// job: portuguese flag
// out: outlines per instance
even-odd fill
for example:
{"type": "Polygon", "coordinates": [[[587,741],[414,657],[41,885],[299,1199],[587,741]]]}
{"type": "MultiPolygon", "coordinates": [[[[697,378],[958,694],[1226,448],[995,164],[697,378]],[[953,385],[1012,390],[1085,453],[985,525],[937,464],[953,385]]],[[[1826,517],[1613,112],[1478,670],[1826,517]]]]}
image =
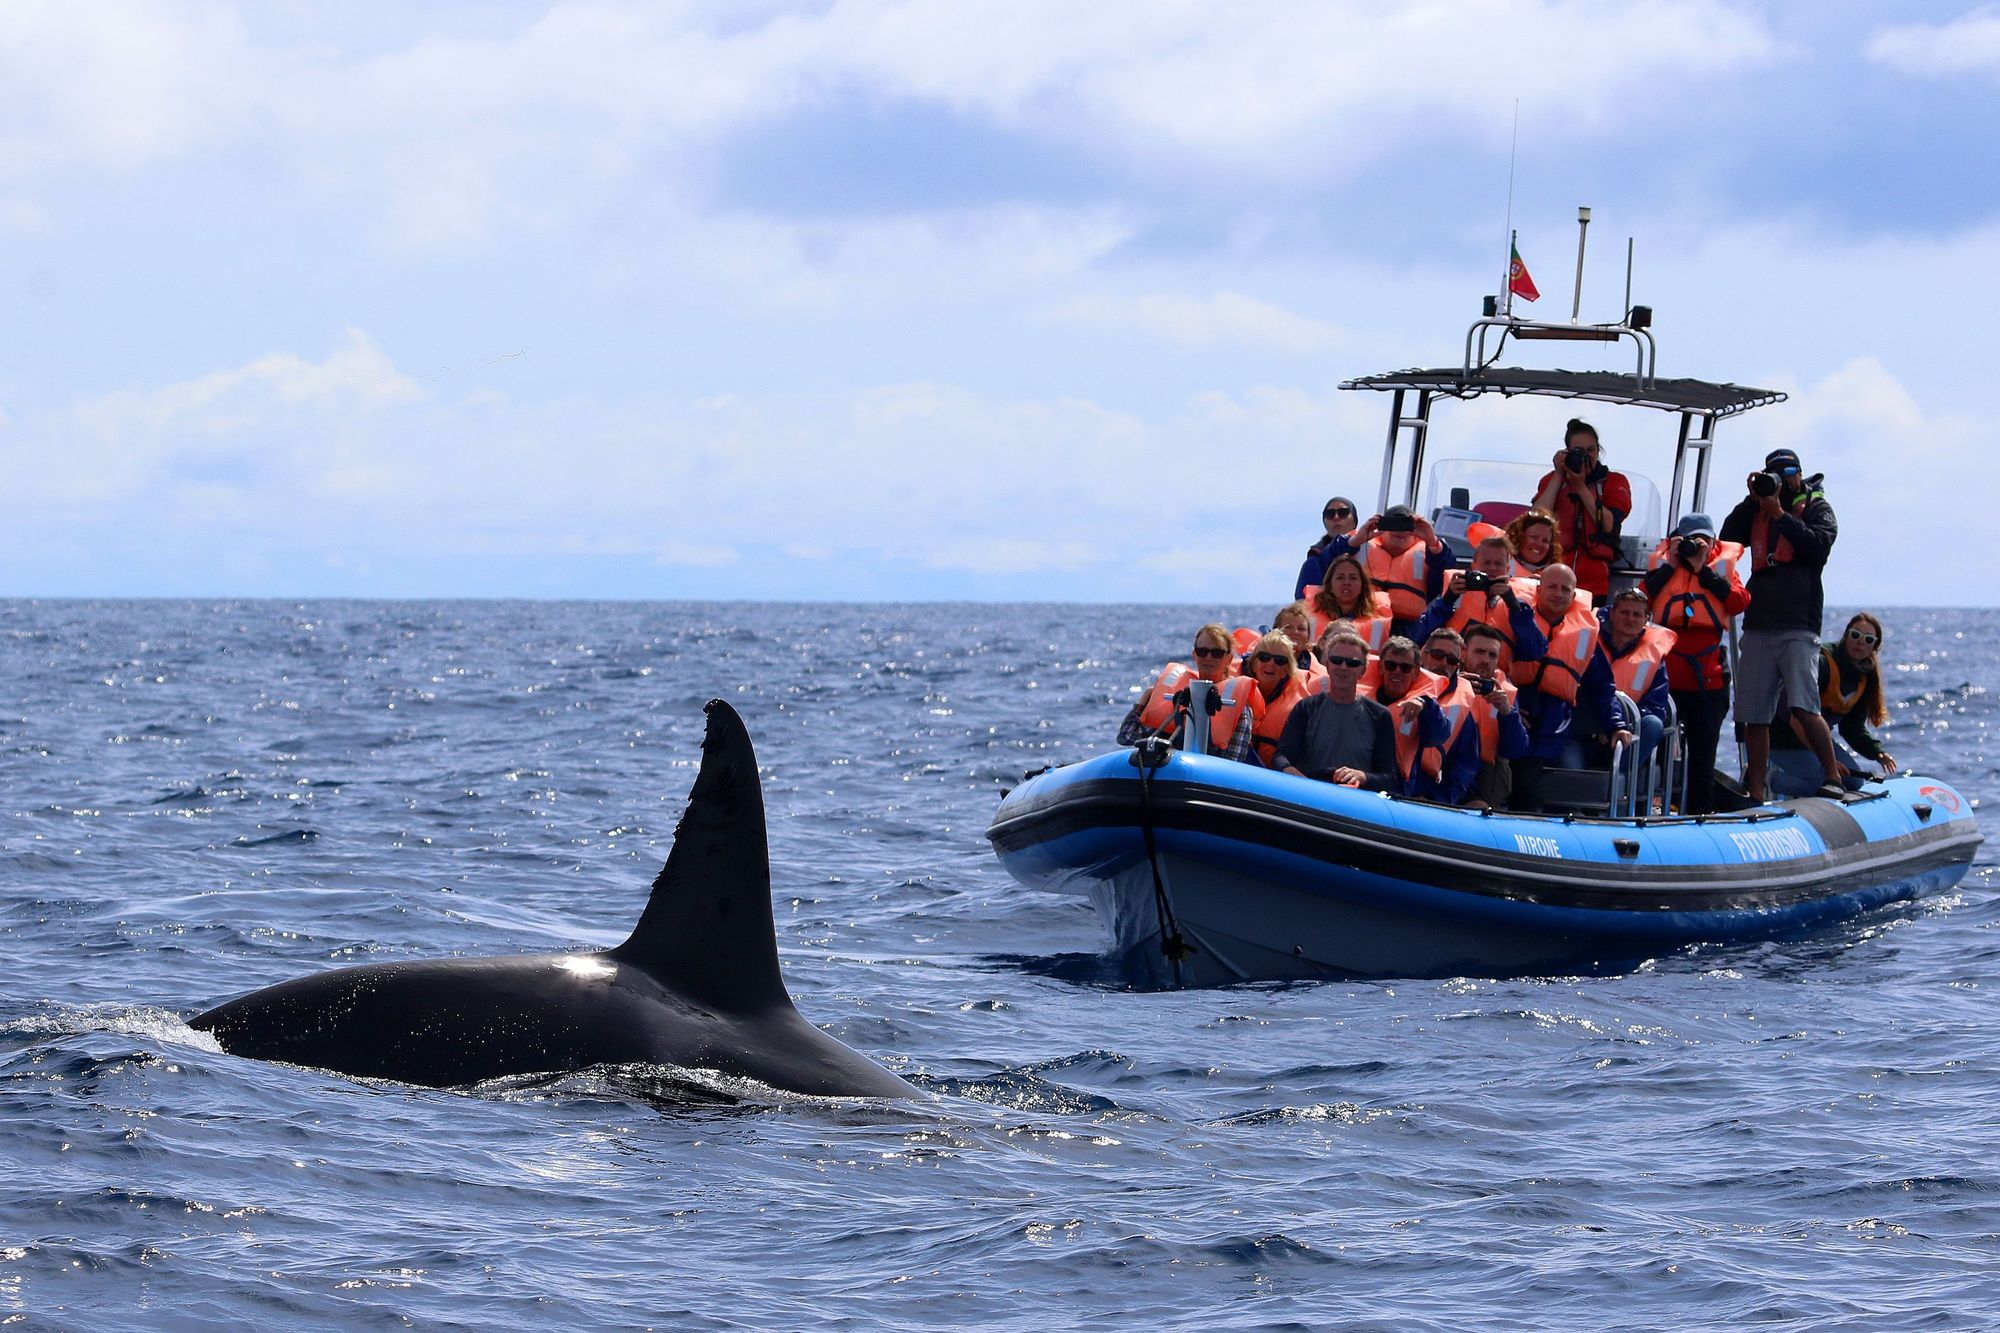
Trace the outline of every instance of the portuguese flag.
{"type": "Polygon", "coordinates": [[[1511,249],[1509,276],[1509,291],[1531,302],[1538,300],[1539,292],[1531,276],[1525,266],[1518,252],[1518,247],[1514,245],[1511,249]]]}

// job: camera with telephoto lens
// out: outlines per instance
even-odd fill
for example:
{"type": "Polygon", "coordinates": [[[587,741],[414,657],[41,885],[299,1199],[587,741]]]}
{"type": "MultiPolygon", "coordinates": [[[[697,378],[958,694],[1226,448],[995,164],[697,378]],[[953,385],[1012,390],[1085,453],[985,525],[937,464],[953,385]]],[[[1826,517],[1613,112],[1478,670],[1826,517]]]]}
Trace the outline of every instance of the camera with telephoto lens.
{"type": "Polygon", "coordinates": [[[1589,454],[1587,450],[1579,448],[1568,448],[1564,455],[1564,465],[1566,470],[1572,473],[1581,473],[1587,468],[1589,461],[1589,454]]]}
{"type": "Polygon", "coordinates": [[[1496,682],[1492,678],[1484,677],[1472,677],[1471,682],[1474,692],[1481,695],[1490,694],[1496,687],[1496,682]]]}
{"type": "Polygon", "coordinates": [[[1698,563],[1703,555],[1702,544],[1694,537],[1684,537],[1679,540],[1677,548],[1679,557],[1685,562],[1691,563],[1698,563]]]}
{"type": "Polygon", "coordinates": [[[1749,482],[1752,493],[1761,499],[1776,496],[1780,486],[1779,478],[1768,472],[1759,472],[1751,475],[1749,482]]]}
{"type": "Polygon", "coordinates": [[[1493,576],[1477,570],[1468,570],[1464,574],[1463,585],[1465,592],[1486,592],[1496,581],[1493,576]]]}

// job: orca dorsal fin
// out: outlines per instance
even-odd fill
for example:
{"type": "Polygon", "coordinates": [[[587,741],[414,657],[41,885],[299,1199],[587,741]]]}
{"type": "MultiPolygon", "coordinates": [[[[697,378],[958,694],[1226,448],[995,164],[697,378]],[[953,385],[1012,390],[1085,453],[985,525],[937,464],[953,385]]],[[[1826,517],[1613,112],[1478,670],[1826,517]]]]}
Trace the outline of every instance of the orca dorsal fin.
{"type": "Polygon", "coordinates": [[[654,882],[649,901],[630,937],[610,953],[620,961],[641,967],[692,1000],[723,1010],[757,1010],[791,1002],[780,972],[775,939],[765,818],[755,754],[742,720],[729,704],[716,698],[705,706],[707,723],[700,768],[676,831],[669,857],[654,882]]]}

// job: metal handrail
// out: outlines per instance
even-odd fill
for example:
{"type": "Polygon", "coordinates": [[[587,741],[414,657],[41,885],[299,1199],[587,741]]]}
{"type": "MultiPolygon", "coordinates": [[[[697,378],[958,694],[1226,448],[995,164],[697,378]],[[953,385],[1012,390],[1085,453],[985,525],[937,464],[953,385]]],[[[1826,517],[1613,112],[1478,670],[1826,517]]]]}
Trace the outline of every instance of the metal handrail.
{"type": "Polygon", "coordinates": [[[1624,324],[1581,324],[1521,319],[1508,314],[1478,317],[1468,329],[1462,373],[1468,380],[1485,361],[1487,329],[1501,328],[1503,340],[1506,332],[1521,329],[1537,330],[1559,335],[1567,333],[1603,341],[1619,341],[1629,337],[1635,342],[1635,381],[1640,388],[1650,386],[1656,378],[1657,347],[1650,330],[1632,328],[1624,324]]]}

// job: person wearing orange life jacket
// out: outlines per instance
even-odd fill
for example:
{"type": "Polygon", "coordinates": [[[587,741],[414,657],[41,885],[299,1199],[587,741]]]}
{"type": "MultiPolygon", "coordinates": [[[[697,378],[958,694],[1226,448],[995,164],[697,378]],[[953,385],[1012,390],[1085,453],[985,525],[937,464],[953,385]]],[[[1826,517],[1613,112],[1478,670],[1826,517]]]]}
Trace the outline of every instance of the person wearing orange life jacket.
{"type": "Polygon", "coordinates": [[[1688,513],[1653,554],[1641,585],[1648,595],[1652,621],[1675,632],[1676,641],[1666,663],[1670,693],[1685,741],[1687,782],[1682,814],[1713,814],[1715,807],[1713,779],[1721,730],[1730,706],[1730,670],[1725,641],[1732,619],[1747,609],[1751,599],[1734,566],[1743,551],[1737,544],[1720,542],[1714,522],[1704,513],[1688,513]]]}
{"type": "MultiPolygon", "coordinates": [[[[1852,774],[1862,775],[1870,765],[1878,766],[1886,777],[1898,772],[1898,763],[1868,728],[1884,725],[1889,719],[1879,664],[1879,650],[1885,638],[1881,621],[1868,611],[1853,615],[1839,639],[1823,644],[1818,672],[1822,714],[1836,731],[1839,757],[1852,774]]],[[[1779,795],[1806,795],[1817,784],[1810,751],[1794,729],[1774,725],[1771,755],[1771,787],[1779,795]]]]}
{"type": "Polygon", "coordinates": [[[1649,602],[1643,590],[1635,587],[1621,590],[1599,614],[1601,626],[1598,649],[1611,669],[1615,688],[1635,701],[1640,711],[1638,739],[1640,769],[1643,773],[1665,732],[1670,710],[1670,695],[1665,663],[1676,640],[1674,631],[1649,623],[1649,602]]]}
{"type": "Polygon", "coordinates": [[[1215,687],[1220,706],[1210,719],[1210,736],[1205,753],[1243,761],[1252,761],[1255,719],[1262,710],[1262,699],[1251,678],[1230,674],[1233,638],[1222,624],[1211,623],[1195,632],[1192,667],[1180,662],[1169,663],[1156,674],[1121,724],[1116,738],[1119,745],[1133,745],[1147,735],[1172,737],[1177,729],[1175,696],[1192,681],[1199,678],[1215,687]]]}
{"type": "Polygon", "coordinates": [[[1293,644],[1286,635],[1275,630],[1261,637],[1250,655],[1250,675],[1262,700],[1262,706],[1253,725],[1253,747],[1258,761],[1266,767],[1272,767],[1278,739],[1294,707],[1308,696],[1306,674],[1296,669],[1293,644]]]}
{"type": "Polygon", "coordinates": [[[1357,685],[1366,663],[1366,648],[1359,636],[1351,632],[1334,632],[1327,640],[1328,689],[1294,705],[1276,747],[1273,764],[1279,771],[1375,791],[1396,792],[1402,787],[1396,771],[1394,728],[1388,710],[1376,701],[1359,697],[1357,685]]]}
{"type": "Polygon", "coordinates": [[[1285,634],[1292,645],[1298,669],[1308,675],[1308,685],[1325,678],[1324,666],[1315,655],[1315,637],[1313,620],[1309,605],[1303,601],[1295,601],[1275,612],[1272,624],[1274,630],[1285,634]]]}
{"type": "Polygon", "coordinates": [[[1335,556],[1328,565],[1325,581],[1310,602],[1314,637],[1323,637],[1328,627],[1337,621],[1346,621],[1366,642],[1371,654],[1378,653],[1390,635],[1393,621],[1392,600],[1388,593],[1375,588],[1361,558],[1351,553],[1335,556]]]}
{"type": "Polygon", "coordinates": [[[1457,561],[1453,552],[1437,535],[1430,522],[1404,505],[1396,505],[1367,520],[1346,540],[1347,547],[1329,552],[1329,562],[1350,550],[1359,555],[1373,587],[1388,594],[1393,622],[1391,633],[1409,635],[1429,604],[1443,591],[1444,580],[1457,561]]]}
{"type": "Polygon", "coordinates": [[[1511,579],[1512,549],[1504,533],[1483,539],[1475,549],[1470,570],[1451,573],[1444,592],[1430,604],[1416,628],[1415,638],[1425,642],[1437,628],[1450,628],[1463,635],[1471,624],[1486,623],[1502,636],[1501,674],[1509,674],[1516,656],[1531,660],[1543,656],[1548,643],[1532,612],[1534,585],[1524,580],[1517,585],[1511,579]]]}
{"type": "MultiPolygon", "coordinates": [[[[1414,642],[1402,636],[1392,636],[1364,672],[1356,691],[1360,697],[1371,698],[1389,708],[1394,727],[1397,769],[1406,791],[1427,743],[1433,748],[1429,757],[1434,764],[1442,757],[1435,749],[1446,737],[1448,724],[1437,708],[1424,709],[1423,700],[1437,696],[1446,679],[1419,666],[1419,650],[1414,642]]],[[[1459,636],[1444,630],[1455,652],[1459,636]]]]}
{"type": "Polygon", "coordinates": [[[1610,666],[1596,647],[1601,629],[1596,615],[1578,601],[1575,572],[1566,565],[1555,564],[1543,571],[1536,596],[1535,615],[1550,645],[1540,661],[1517,660],[1513,672],[1530,735],[1529,751],[1512,765],[1513,788],[1508,808],[1536,812],[1541,806],[1542,773],[1550,766],[1580,767],[1584,758],[1581,736],[1571,732],[1576,708],[1584,708],[1594,728],[1579,728],[1629,745],[1637,738],[1624,728],[1610,666]]]}
{"type": "Polygon", "coordinates": [[[1542,570],[1550,564],[1564,562],[1564,553],[1553,515],[1539,509],[1530,508],[1515,517],[1505,528],[1505,534],[1513,545],[1512,571],[1515,577],[1538,578],[1542,570]]]}
{"type": "Polygon", "coordinates": [[[1737,667],[1735,713],[1744,730],[1746,757],[1744,786],[1755,803],[1765,799],[1771,733],[1781,694],[1788,703],[1788,717],[1823,764],[1823,795],[1839,796],[1846,770],[1835,755],[1831,733],[1821,713],[1815,682],[1824,609],[1822,573],[1839,532],[1835,515],[1822,490],[1823,475],[1804,476],[1798,454],[1782,447],[1767,454],[1763,470],[1746,477],[1746,495],[1723,521],[1720,538],[1746,545],[1753,566],[1747,587],[1752,599],[1745,613],[1737,667]]]}
{"type": "Polygon", "coordinates": [[[1601,464],[1601,445],[1594,426],[1572,418],[1565,429],[1564,447],[1555,452],[1553,470],[1543,476],[1530,506],[1555,516],[1559,539],[1581,587],[1599,600],[1610,595],[1610,568],[1620,555],[1620,530],[1632,507],[1628,479],[1601,464]]]}
{"type": "Polygon", "coordinates": [[[1458,653],[1430,651],[1434,648],[1451,648],[1452,631],[1439,631],[1426,645],[1427,661],[1453,665],[1433,704],[1443,721],[1438,760],[1422,765],[1410,780],[1409,795],[1446,804],[1483,808],[1504,806],[1511,783],[1511,763],[1525,755],[1530,740],[1518,708],[1516,688],[1497,670],[1504,641],[1499,631],[1483,623],[1468,627],[1458,653]]]}

